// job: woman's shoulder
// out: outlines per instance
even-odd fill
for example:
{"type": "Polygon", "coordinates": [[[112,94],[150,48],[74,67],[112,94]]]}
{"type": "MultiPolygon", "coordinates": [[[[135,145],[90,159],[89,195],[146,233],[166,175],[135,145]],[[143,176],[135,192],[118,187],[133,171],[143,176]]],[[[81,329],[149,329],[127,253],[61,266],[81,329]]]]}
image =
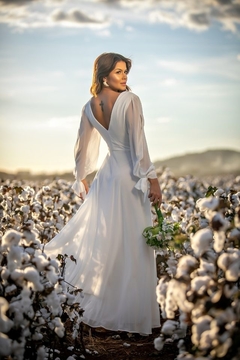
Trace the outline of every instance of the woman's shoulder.
{"type": "Polygon", "coordinates": [[[134,93],[131,91],[125,91],[124,94],[124,98],[130,102],[131,101],[139,103],[141,103],[139,96],[134,93]]]}

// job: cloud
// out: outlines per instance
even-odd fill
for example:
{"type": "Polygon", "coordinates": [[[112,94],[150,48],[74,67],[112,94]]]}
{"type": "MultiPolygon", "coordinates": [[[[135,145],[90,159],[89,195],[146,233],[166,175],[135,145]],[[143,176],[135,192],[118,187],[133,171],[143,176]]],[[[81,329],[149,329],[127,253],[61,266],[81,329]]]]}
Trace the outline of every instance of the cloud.
{"type": "Polygon", "coordinates": [[[60,10],[56,10],[52,13],[51,17],[54,22],[65,22],[72,23],[70,22],[81,24],[92,24],[101,23],[103,22],[96,19],[90,17],[77,9],[72,9],[68,12],[65,12],[60,10]]]}
{"type": "Polygon", "coordinates": [[[205,31],[215,23],[221,24],[223,30],[236,33],[240,22],[240,0],[145,0],[92,0],[90,1],[82,0],[0,0],[0,22],[5,23],[16,28],[47,27],[59,26],[74,27],[105,27],[110,25],[110,21],[105,19],[111,19],[111,23],[118,23],[121,19],[124,21],[132,19],[142,21],[156,23],[163,23],[167,24],[173,28],[184,27],[198,32],[205,31]],[[52,8],[53,12],[49,12],[49,8],[52,8]],[[20,9],[25,9],[25,12],[21,12],[20,9]]]}
{"type": "Polygon", "coordinates": [[[179,27],[184,27],[198,31],[203,31],[208,29],[212,25],[214,21],[221,23],[224,30],[228,30],[232,32],[237,32],[237,26],[240,22],[240,0],[160,0],[147,0],[149,1],[135,0],[130,1],[122,0],[98,0],[98,2],[116,5],[120,5],[123,7],[133,6],[138,9],[143,6],[148,8],[149,12],[149,20],[152,22],[157,22],[169,24],[174,28],[179,27]]]}
{"type": "Polygon", "coordinates": [[[0,5],[3,6],[14,7],[29,5],[29,4],[38,2],[40,0],[0,0],[0,5]]]}
{"type": "Polygon", "coordinates": [[[232,32],[237,32],[237,26],[240,22],[240,4],[239,0],[200,0],[202,1],[194,0],[189,1],[187,0],[170,0],[169,2],[162,0],[155,1],[159,6],[150,13],[150,20],[154,22],[159,22],[166,23],[174,27],[184,27],[198,31],[203,31],[208,29],[214,21],[216,21],[222,24],[224,30],[228,30],[232,32]]]}
{"type": "MultiPolygon", "coordinates": [[[[90,2],[90,7],[80,6],[86,10],[81,10],[71,7],[71,5],[76,3],[74,1],[58,0],[47,0],[43,1],[35,0],[20,0],[19,2],[16,0],[0,0],[1,7],[0,8],[0,23],[4,23],[20,31],[29,28],[42,28],[58,26],[72,28],[80,27],[104,28],[109,26],[109,21],[103,18],[103,14],[95,11],[91,11],[88,9],[93,9],[94,4],[90,2]],[[88,15],[90,12],[91,16],[88,15]]],[[[79,3],[84,4],[80,0],[79,3]]]]}

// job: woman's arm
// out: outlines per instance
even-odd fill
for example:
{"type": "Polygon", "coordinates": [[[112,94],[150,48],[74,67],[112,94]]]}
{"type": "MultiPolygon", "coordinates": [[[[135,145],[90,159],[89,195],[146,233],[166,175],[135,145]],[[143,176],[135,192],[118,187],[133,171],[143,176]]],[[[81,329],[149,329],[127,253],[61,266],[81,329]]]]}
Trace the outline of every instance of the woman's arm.
{"type": "Polygon", "coordinates": [[[131,100],[126,113],[127,128],[128,130],[131,154],[132,161],[133,167],[133,174],[140,178],[135,187],[140,190],[144,193],[144,198],[148,197],[151,202],[155,205],[156,204],[160,205],[162,200],[162,196],[155,168],[150,159],[149,153],[144,130],[144,120],[141,103],[139,98],[135,94],[131,94],[131,100]]]}
{"type": "Polygon", "coordinates": [[[150,183],[150,189],[148,197],[154,206],[155,205],[160,206],[162,201],[162,194],[158,179],[156,178],[154,179],[148,179],[148,180],[150,183]]]}

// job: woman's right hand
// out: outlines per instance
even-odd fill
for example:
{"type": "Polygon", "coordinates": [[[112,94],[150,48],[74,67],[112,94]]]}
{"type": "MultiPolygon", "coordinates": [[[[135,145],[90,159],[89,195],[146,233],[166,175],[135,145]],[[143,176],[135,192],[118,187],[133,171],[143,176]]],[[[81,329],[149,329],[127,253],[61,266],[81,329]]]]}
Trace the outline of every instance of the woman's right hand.
{"type": "Polygon", "coordinates": [[[162,194],[158,179],[156,178],[154,179],[148,179],[150,183],[150,189],[148,197],[152,203],[152,205],[157,205],[159,208],[162,202],[162,194]]]}

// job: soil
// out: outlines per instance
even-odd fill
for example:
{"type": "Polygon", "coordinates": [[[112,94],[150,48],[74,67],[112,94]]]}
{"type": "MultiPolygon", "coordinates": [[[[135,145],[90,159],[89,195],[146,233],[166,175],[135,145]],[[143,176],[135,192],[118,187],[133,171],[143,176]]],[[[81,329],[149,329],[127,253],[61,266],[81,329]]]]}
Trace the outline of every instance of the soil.
{"type": "Polygon", "coordinates": [[[153,334],[146,336],[142,336],[138,334],[132,334],[124,332],[116,332],[110,331],[100,328],[96,329],[91,328],[85,329],[83,337],[86,352],[85,357],[86,359],[119,360],[145,360],[150,359],[172,360],[176,359],[178,352],[177,344],[174,342],[165,344],[161,351],[156,350],[153,343],[155,338],[159,336],[160,329],[153,329],[153,334]]]}

